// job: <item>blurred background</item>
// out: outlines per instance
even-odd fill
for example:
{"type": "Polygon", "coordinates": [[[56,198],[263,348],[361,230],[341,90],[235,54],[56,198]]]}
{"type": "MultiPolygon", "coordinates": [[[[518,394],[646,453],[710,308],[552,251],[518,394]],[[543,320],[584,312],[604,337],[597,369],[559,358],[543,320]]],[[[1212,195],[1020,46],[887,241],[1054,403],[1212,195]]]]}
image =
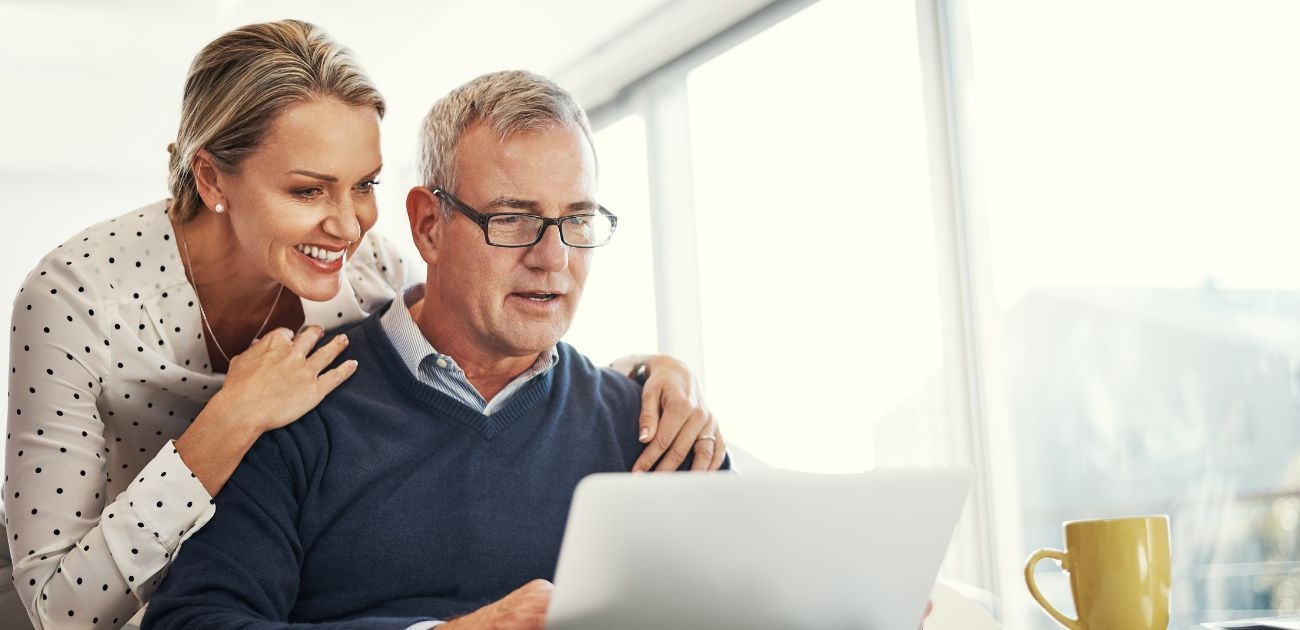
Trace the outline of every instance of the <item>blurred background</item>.
{"type": "MultiPolygon", "coordinates": [[[[975,588],[1008,628],[1054,628],[1028,597],[1019,571],[1033,548],[1060,545],[1065,520],[1156,513],[1172,515],[1175,624],[1300,608],[1300,377],[1299,116],[1300,5],[1290,0],[776,0],[471,0],[345,2],[341,0],[0,0],[0,215],[7,251],[0,255],[0,294],[10,295],[42,255],[83,228],[166,196],[166,145],[174,139],[186,66],[206,41],[245,23],[293,17],[317,23],[355,50],[388,100],[378,230],[406,245],[405,191],[414,184],[418,121],[436,97],[484,71],[522,67],[548,75],[575,92],[592,115],[602,167],[600,201],[621,217],[616,239],[600,252],[570,341],[600,362],[631,352],[666,351],[691,362],[743,463],[830,473],[893,465],[968,464],[979,476],[942,573],[975,588]]],[[[1044,562],[1038,582],[1059,607],[1071,613],[1064,576],[1044,562]]]]}

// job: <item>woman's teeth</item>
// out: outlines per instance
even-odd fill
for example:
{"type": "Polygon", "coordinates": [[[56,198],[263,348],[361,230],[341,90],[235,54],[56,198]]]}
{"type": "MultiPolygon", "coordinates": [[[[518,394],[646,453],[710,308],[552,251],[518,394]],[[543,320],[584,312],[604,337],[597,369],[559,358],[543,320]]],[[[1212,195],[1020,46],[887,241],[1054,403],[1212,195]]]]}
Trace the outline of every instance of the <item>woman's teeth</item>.
{"type": "Polygon", "coordinates": [[[297,250],[311,257],[324,262],[332,262],[337,260],[343,255],[345,250],[333,251],[326,250],[318,247],[307,245],[297,245],[297,250]]]}

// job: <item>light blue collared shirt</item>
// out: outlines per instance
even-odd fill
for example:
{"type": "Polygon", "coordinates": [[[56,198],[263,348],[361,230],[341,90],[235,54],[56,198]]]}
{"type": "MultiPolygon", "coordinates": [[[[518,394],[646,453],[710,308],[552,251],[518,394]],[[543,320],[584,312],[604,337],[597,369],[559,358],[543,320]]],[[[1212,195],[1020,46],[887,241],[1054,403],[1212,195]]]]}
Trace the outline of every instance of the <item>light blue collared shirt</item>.
{"type": "Polygon", "coordinates": [[[530,368],[513,379],[489,402],[470,384],[464,372],[451,356],[439,353],[424,336],[411,316],[407,304],[423,297],[423,285],[417,285],[395,300],[381,319],[381,326],[402,359],[404,365],[420,382],[454,398],[486,415],[490,415],[505,405],[511,397],[535,378],[552,369],[558,361],[558,350],[553,345],[548,352],[542,352],[530,368]]]}

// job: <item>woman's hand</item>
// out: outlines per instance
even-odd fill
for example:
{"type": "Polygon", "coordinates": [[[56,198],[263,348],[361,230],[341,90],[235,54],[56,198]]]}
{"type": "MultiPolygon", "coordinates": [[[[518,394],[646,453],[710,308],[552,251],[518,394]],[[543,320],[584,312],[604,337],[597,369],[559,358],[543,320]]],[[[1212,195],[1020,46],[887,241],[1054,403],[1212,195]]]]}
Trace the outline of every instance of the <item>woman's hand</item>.
{"type": "Polygon", "coordinates": [[[231,360],[226,380],[221,390],[213,396],[191,425],[174,443],[178,454],[211,496],[215,496],[228,480],[247,451],[262,433],[288,424],[314,409],[325,396],[353,374],[357,366],[355,361],[349,360],[330,370],[324,371],[347,346],[348,340],[342,333],[313,351],[324,333],[320,326],[308,326],[296,335],[283,328],[272,331],[231,360]]]}
{"type": "Polygon", "coordinates": [[[348,345],[348,338],[341,333],[313,352],[324,333],[320,326],[306,326],[296,335],[284,328],[274,329],[231,360],[224,386],[208,404],[215,405],[232,418],[243,418],[255,422],[253,427],[260,433],[284,426],[301,417],[316,407],[323,398],[355,372],[357,362],[349,360],[330,370],[324,371],[348,345]]]}
{"type": "Polygon", "coordinates": [[[640,440],[647,446],[632,468],[633,472],[676,470],[689,455],[694,451],[693,471],[716,470],[721,466],[726,455],[725,443],[714,418],[702,401],[697,380],[684,363],[666,355],[652,355],[644,360],[647,378],[643,389],[642,410],[640,417],[640,440]]]}

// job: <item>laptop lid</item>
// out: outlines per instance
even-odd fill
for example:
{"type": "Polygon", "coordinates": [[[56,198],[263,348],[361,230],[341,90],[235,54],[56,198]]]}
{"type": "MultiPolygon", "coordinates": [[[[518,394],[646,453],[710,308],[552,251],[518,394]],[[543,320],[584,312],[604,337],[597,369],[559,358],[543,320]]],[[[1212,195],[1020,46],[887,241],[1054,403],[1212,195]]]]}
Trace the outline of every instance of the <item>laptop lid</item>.
{"type": "Polygon", "coordinates": [[[910,630],[918,626],[970,483],[972,473],[963,469],[883,469],[860,474],[834,475],[769,471],[751,474],[596,474],[584,479],[576,489],[560,553],[547,625],[550,630],[731,629],[831,629],[910,630]]]}

